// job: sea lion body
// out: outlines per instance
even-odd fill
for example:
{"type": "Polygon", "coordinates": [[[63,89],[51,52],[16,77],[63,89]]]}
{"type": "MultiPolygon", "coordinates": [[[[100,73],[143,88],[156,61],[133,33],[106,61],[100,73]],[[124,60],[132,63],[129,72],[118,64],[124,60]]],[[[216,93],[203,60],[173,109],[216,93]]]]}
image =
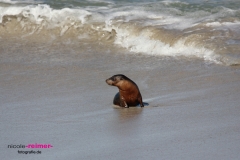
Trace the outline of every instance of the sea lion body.
{"type": "Polygon", "coordinates": [[[113,102],[115,105],[119,105],[119,106],[128,108],[130,106],[136,106],[140,104],[141,107],[144,107],[142,100],[142,97],[138,87],[135,82],[134,82],[130,79],[124,75],[118,74],[119,75],[115,75],[106,80],[106,83],[110,85],[118,87],[119,91],[115,96],[113,102]]]}

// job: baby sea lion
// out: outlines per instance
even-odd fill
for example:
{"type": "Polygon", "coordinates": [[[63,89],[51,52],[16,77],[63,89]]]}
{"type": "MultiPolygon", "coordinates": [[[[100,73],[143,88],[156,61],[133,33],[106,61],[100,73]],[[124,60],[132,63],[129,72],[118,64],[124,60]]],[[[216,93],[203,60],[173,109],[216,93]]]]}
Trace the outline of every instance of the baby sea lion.
{"type": "Polygon", "coordinates": [[[110,85],[118,87],[119,91],[115,96],[113,102],[113,104],[128,108],[130,106],[135,106],[140,104],[141,107],[144,107],[144,105],[142,101],[142,97],[138,87],[135,82],[134,82],[130,79],[124,75],[120,74],[116,75],[115,75],[106,80],[106,83],[110,85]]]}

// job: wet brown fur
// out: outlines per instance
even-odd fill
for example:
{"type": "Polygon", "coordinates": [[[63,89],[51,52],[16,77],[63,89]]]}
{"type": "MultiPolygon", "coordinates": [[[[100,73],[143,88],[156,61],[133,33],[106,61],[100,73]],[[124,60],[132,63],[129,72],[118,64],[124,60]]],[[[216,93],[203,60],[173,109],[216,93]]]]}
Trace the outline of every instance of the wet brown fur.
{"type": "Polygon", "coordinates": [[[141,107],[144,107],[142,100],[142,97],[138,87],[135,82],[134,82],[130,79],[124,75],[118,74],[119,75],[115,75],[106,80],[106,83],[110,85],[118,87],[119,91],[120,92],[115,95],[113,102],[115,105],[119,105],[119,106],[128,108],[130,106],[135,106],[139,104],[140,104],[141,107]]]}

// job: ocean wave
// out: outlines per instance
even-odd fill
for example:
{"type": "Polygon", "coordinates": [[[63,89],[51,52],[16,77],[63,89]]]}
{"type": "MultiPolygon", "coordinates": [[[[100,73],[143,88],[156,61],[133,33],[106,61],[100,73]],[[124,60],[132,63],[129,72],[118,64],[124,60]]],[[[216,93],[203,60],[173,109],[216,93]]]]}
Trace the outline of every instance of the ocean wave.
{"type": "Polygon", "coordinates": [[[36,5],[38,6],[33,5],[29,5],[25,7],[0,7],[0,23],[4,22],[3,21],[3,17],[6,16],[10,16],[23,17],[33,24],[40,24],[44,22],[48,22],[49,26],[55,26],[60,23],[65,21],[66,19],[70,19],[76,22],[79,21],[84,24],[85,18],[87,16],[92,14],[85,10],[76,9],[72,9],[66,8],[60,10],[56,10],[52,9],[49,5],[36,5]]]}
{"type": "MultiPolygon", "coordinates": [[[[130,5],[118,7],[83,7],[55,9],[46,4],[20,6],[0,7],[0,13],[1,35],[12,34],[18,34],[20,37],[35,36],[39,37],[42,32],[46,35],[51,35],[51,37],[61,37],[68,36],[68,38],[75,38],[81,40],[101,41],[101,43],[110,43],[127,49],[133,53],[139,53],[148,55],[161,56],[186,57],[190,58],[194,57],[199,58],[216,63],[230,65],[240,64],[240,58],[239,54],[240,48],[237,43],[228,43],[233,41],[237,42],[240,38],[240,34],[238,29],[240,26],[239,20],[237,17],[240,11],[236,10],[227,11],[226,7],[219,10],[213,14],[204,10],[199,10],[192,12],[185,12],[179,9],[173,8],[164,9],[169,3],[164,2],[165,6],[156,11],[150,4],[146,4],[134,7],[130,5]]],[[[189,4],[180,4],[184,6],[189,4]]]]}
{"type": "Polygon", "coordinates": [[[39,0],[0,0],[0,3],[13,4],[32,4],[43,3],[43,1],[39,0]]]}

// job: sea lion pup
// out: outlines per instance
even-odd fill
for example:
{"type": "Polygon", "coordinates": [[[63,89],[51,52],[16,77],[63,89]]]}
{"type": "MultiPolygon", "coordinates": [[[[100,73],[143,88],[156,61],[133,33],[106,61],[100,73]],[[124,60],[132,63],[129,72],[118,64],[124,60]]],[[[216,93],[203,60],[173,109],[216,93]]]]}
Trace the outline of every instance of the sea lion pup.
{"type": "Polygon", "coordinates": [[[109,86],[110,85],[118,87],[119,91],[115,96],[113,102],[114,105],[118,105],[122,107],[129,108],[129,106],[135,106],[139,104],[140,104],[141,107],[144,107],[144,105],[142,101],[142,97],[138,87],[135,82],[134,82],[130,79],[124,75],[120,74],[116,75],[115,75],[106,80],[106,82],[109,86]]]}

